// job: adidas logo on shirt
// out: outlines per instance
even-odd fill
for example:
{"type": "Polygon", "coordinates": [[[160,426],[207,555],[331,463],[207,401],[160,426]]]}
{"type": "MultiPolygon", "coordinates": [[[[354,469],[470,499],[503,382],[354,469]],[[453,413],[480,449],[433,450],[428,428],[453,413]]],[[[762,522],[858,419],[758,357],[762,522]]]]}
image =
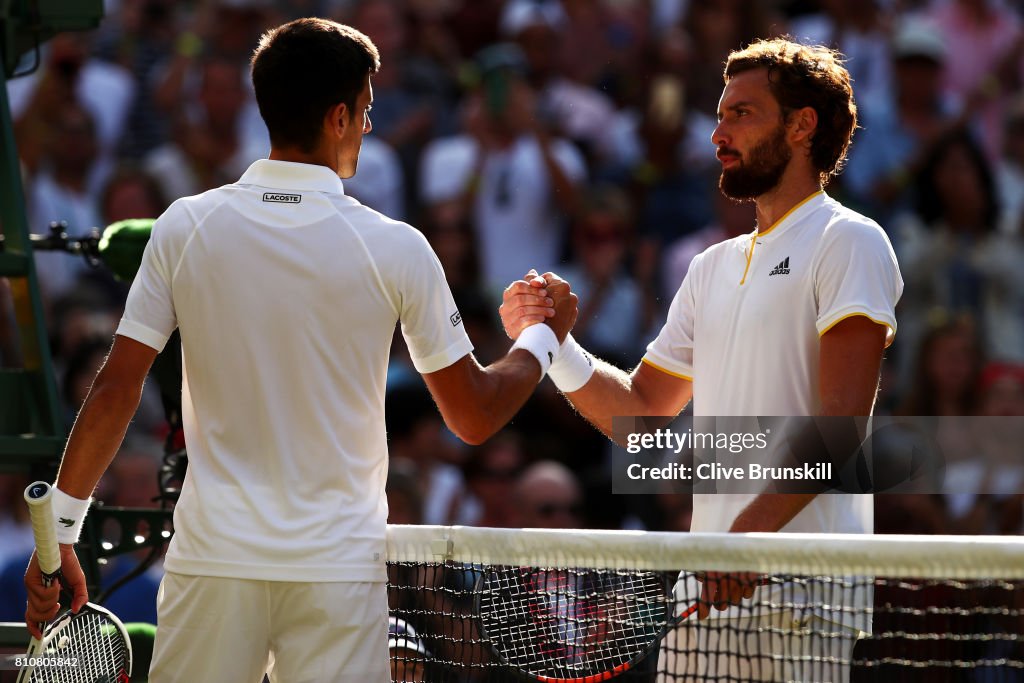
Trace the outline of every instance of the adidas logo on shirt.
{"type": "Polygon", "coordinates": [[[783,261],[778,264],[769,274],[769,276],[780,275],[786,275],[790,273],[789,261],[791,260],[787,256],[783,261]]]}

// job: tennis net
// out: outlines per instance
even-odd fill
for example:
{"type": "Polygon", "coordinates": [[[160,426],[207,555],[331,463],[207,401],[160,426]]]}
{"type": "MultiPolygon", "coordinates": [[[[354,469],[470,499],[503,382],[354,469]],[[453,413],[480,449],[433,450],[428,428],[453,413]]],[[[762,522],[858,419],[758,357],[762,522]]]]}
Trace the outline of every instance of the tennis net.
{"type": "Polygon", "coordinates": [[[653,533],[620,531],[531,530],[425,526],[389,526],[388,534],[389,603],[392,619],[391,651],[394,680],[404,681],[657,681],[980,681],[1024,681],[1024,539],[1001,537],[975,537],[653,533]],[[721,611],[710,605],[702,590],[731,581],[728,587],[747,597],[721,611]]]}

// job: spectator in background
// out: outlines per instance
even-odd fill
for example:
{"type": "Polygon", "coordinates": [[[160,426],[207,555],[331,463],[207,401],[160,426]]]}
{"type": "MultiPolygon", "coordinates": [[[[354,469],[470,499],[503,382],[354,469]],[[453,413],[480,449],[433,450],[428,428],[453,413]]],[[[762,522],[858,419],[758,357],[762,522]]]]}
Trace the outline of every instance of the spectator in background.
{"type": "Polygon", "coordinates": [[[403,462],[414,469],[419,485],[419,491],[423,506],[420,515],[424,524],[446,524],[451,522],[454,508],[462,496],[465,486],[461,471],[454,463],[462,459],[455,441],[450,436],[426,388],[417,379],[412,383],[389,388],[385,398],[385,415],[388,438],[389,459],[392,463],[403,462]]]}
{"type": "Polygon", "coordinates": [[[386,485],[386,492],[389,513],[388,518],[388,524],[422,524],[423,501],[419,490],[418,473],[414,465],[409,461],[402,459],[392,459],[389,463],[389,467],[386,485]]]}
{"type": "Polygon", "coordinates": [[[996,179],[999,203],[1001,208],[1000,230],[1005,233],[1024,238],[1024,165],[1024,94],[1020,94],[1008,107],[1004,128],[1004,143],[1001,149],[1001,154],[996,166],[996,179]]]}
{"type": "Polygon", "coordinates": [[[424,144],[444,130],[442,126],[450,113],[454,111],[455,85],[453,78],[436,62],[413,55],[410,50],[410,30],[403,12],[403,4],[384,0],[359,0],[348,16],[352,24],[367,34],[384,54],[389,55],[374,78],[374,135],[396,151],[406,172],[413,174],[424,144]]]}
{"type": "Polygon", "coordinates": [[[519,526],[526,528],[584,528],[582,490],[579,480],[566,466],[556,461],[544,460],[535,463],[522,472],[515,484],[515,506],[519,515],[519,526]]]}
{"type": "Polygon", "coordinates": [[[858,98],[861,104],[886,98],[891,87],[891,61],[889,55],[890,5],[883,0],[861,0],[857,2],[846,0],[819,0],[820,11],[799,17],[789,23],[789,32],[799,40],[815,44],[828,45],[840,51],[846,58],[846,65],[857,88],[858,98]]]}
{"type": "Polygon", "coordinates": [[[902,302],[900,319],[902,351],[916,348],[931,310],[941,308],[954,314],[969,314],[978,322],[985,355],[990,359],[1024,361],[1024,254],[1018,239],[997,231],[999,216],[994,180],[988,160],[972,137],[962,130],[942,138],[925,158],[923,168],[915,183],[916,212],[906,215],[894,224],[896,250],[906,282],[906,294],[902,302]]]}
{"type": "Polygon", "coordinates": [[[953,533],[972,534],[1006,533],[1008,527],[1012,529],[1014,516],[1019,521],[1021,491],[1024,487],[1024,466],[1020,458],[1019,447],[1024,438],[1024,420],[1007,418],[1024,416],[1024,366],[990,362],[981,372],[977,386],[977,417],[957,425],[960,431],[968,432],[962,452],[947,456],[945,477],[947,494],[945,498],[949,512],[949,531],[953,533]]]}
{"type": "Polygon", "coordinates": [[[977,115],[981,142],[990,160],[998,158],[1002,144],[1002,126],[1008,99],[1006,94],[1015,91],[1021,84],[1020,71],[1024,32],[1019,14],[1000,0],[950,0],[940,3],[934,2],[925,13],[949,48],[955,59],[950,60],[944,73],[944,86],[947,93],[963,101],[973,101],[978,108],[977,115]]]}
{"type": "Polygon", "coordinates": [[[406,219],[405,204],[405,186],[401,162],[394,149],[386,142],[375,136],[367,136],[362,142],[359,165],[356,174],[344,182],[346,193],[354,197],[363,204],[395,220],[402,221],[406,219]]]}
{"type": "Polygon", "coordinates": [[[983,359],[974,323],[968,316],[950,320],[946,317],[933,324],[920,339],[919,345],[912,350],[913,369],[908,390],[896,413],[900,415],[915,416],[964,416],[973,414],[976,406],[976,390],[983,359]]]}
{"type": "Polygon", "coordinates": [[[690,106],[688,82],[681,78],[693,58],[691,41],[680,29],[670,29],[660,36],[652,49],[652,74],[643,88],[639,105],[620,113],[610,134],[614,141],[614,162],[603,169],[601,176],[609,181],[628,187],[636,213],[639,233],[633,271],[637,280],[645,290],[670,298],[675,292],[656,292],[660,253],[664,246],[708,223],[712,218],[712,197],[716,192],[716,163],[713,145],[707,144],[715,127],[715,120],[690,106]]]}
{"type": "Polygon", "coordinates": [[[612,128],[605,134],[610,138],[611,156],[601,168],[604,176],[621,183],[626,182],[621,174],[640,171],[646,176],[650,173],[643,164],[654,155],[660,160],[657,165],[664,166],[673,152],[684,168],[698,167],[712,171],[715,163],[714,148],[707,143],[716,125],[715,118],[693,107],[688,94],[688,83],[683,75],[693,59],[693,40],[679,27],[668,27],[648,45],[642,62],[649,78],[637,81],[635,97],[616,115],[612,128]],[[660,138],[652,137],[653,133],[660,133],[660,138]]]}
{"type": "MultiPolygon", "coordinates": [[[[573,50],[579,51],[582,47],[563,34],[571,25],[560,0],[508,0],[501,18],[500,27],[503,36],[519,45],[526,59],[527,77],[537,96],[537,114],[552,132],[576,143],[589,159],[599,159],[605,157],[608,140],[607,131],[611,124],[614,111],[611,101],[603,94],[584,82],[571,81],[564,76],[561,56],[565,47],[571,45],[573,50]]],[[[586,53],[587,60],[600,64],[604,63],[601,54],[586,53]]]]}
{"type": "Polygon", "coordinates": [[[189,51],[195,44],[195,35],[188,31],[179,31],[174,0],[122,0],[118,11],[107,10],[107,15],[98,32],[96,43],[97,54],[104,62],[120,65],[131,75],[133,94],[129,102],[124,134],[115,139],[119,155],[136,161],[160,143],[167,132],[167,118],[156,105],[153,94],[155,68],[166,61],[172,53],[189,51]]]}
{"type": "MultiPolygon", "coordinates": [[[[55,118],[52,136],[47,138],[41,168],[28,193],[28,211],[29,225],[32,232],[46,233],[51,222],[67,221],[69,234],[79,235],[101,225],[99,209],[91,182],[93,168],[98,152],[95,126],[91,114],[74,100],[62,103],[55,118]]],[[[45,298],[52,302],[72,290],[76,280],[89,269],[84,260],[59,252],[37,253],[35,255],[40,285],[45,298]]]]}
{"type": "Polygon", "coordinates": [[[424,223],[424,233],[439,258],[457,302],[462,293],[481,289],[479,257],[474,231],[459,199],[438,202],[431,206],[427,219],[424,223]]]}
{"type": "Polygon", "coordinates": [[[581,155],[569,142],[553,137],[538,118],[536,93],[525,80],[522,53],[516,46],[501,45],[488,48],[478,59],[482,77],[481,88],[467,97],[463,134],[433,141],[425,150],[420,175],[420,188],[428,213],[435,207],[457,200],[473,225],[479,249],[482,281],[490,294],[498,295],[509,281],[520,278],[529,268],[554,269],[559,262],[564,238],[563,217],[574,210],[578,186],[587,174],[581,155]]]}
{"type": "Polygon", "coordinates": [[[935,145],[954,128],[965,125],[968,113],[943,93],[943,75],[950,60],[948,45],[932,26],[920,19],[907,18],[896,27],[891,44],[893,86],[881,99],[860,101],[863,129],[857,132],[842,179],[852,198],[865,207],[872,216],[891,232],[890,220],[898,211],[910,209],[912,200],[911,183],[935,145]]]}
{"type": "Polygon", "coordinates": [[[456,523],[478,526],[504,528],[521,526],[518,522],[519,509],[514,495],[514,487],[526,461],[522,436],[507,428],[477,448],[477,452],[467,459],[464,469],[467,483],[467,493],[453,517],[456,523]]]}
{"type": "Polygon", "coordinates": [[[604,185],[592,188],[585,194],[581,208],[573,224],[573,261],[561,268],[561,275],[573,284],[574,290],[583,302],[573,332],[575,339],[601,357],[624,366],[641,350],[638,331],[649,329],[655,318],[655,302],[627,272],[626,261],[632,242],[632,217],[628,199],[623,191],[613,186],[604,185]]]}
{"type": "Polygon", "coordinates": [[[100,209],[102,225],[106,225],[123,220],[137,218],[152,218],[161,215],[168,205],[157,180],[147,172],[133,166],[123,166],[114,172],[106,184],[100,196],[100,209]]]}
{"type": "Polygon", "coordinates": [[[245,84],[245,70],[233,60],[221,58],[209,58],[198,67],[201,79],[198,97],[199,108],[194,118],[186,108],[177,114],[175,140],[156,149],[146,157],[144,166],[160,183],[164,196],[172,200],[198,194],[212,188],[237,180],[254,160],[268,155],[269,147],[245,138],[241,116],[249,96],[245,84]]]}
{"type": "Polygon", "coordinates": [[[693,41],[693,58],[688,64],[688,69],[684,75],[687,87],[689,105],[711,117],[715,117],[721,90],[721,78],[722,68],[730,51],[744,47],[758,38],[769,38],[776,34],[771,28],[778,25],[769,4],[756,0],[688,0],[682,26],[693,41]]]}
{"type": "Polygon", "coordinates": [[[93,129],[95,151],[87,182],[88,191],[94,191],[103,184],[115,161],[118,146],[124,140],[131,105],[136,95],[136,87],[129,72],[120,66],[92,57],[92,34],[80,32],[60,33],[41,47],[43,63],[39,70],[7,82],[11,114],[15,122],[15,132],[19,155],[30,176],[45,169],[53,138],[59,135],[65,108],[71,103],[76,103],[87,112],[93,129]]]}
{"type": "Polygon", "coordinates": [[[979,414],[997,418],[992,423],[996,428],[986,435],[992,445],[1001,448],[1000,470],[990,478],[999,488],[989,502],[991,506],[991,531],[1002,534],[1024,534],[1024,496],[1021,492],[1024,487],[1024,473],[1019,456],[1019,446],[1024,440],[1024,436],[1021,432],[1022,420],[1009,420],[1004,418],[1024,416],[1024,365],[993,363],[985,367],[981,375],[979,389],[979,414]]]}
{"type": "MultiPolygon", "coordinates": [[[[177,32],[174,53],[167,61],[157,67],[153,77],[152,98],[166,118],[173,123],[184,112],[187,117],[202,117],[196,111],[203,82],[203,64],[212,59],[228,61],[247,73],[250,56],[262,32],[280,23],[274,3],[270,0],[210,0],[198,4],[189,22],[177,32]]],[[[244,84],[246,95],[239,117],[239,132],[246,146],[261,147],[269,153],[269,136],[259,113],[251,83],[247,77],[244,84]]]]}
{"type": "MultiPolygon", "coordinates": [[[[562,76],[570,82],[591,86],[595,92],[613,100],[627,96],[630,88],[629,80],[636,81],[635,74],[644,67],[643,55],[650,31],[647,8],[641,2],[594,2],[590,0],[561,0],[567,20],[559,47],[559,62],[562,76]]],[[[603,140],[597,144],[602,147],[603,140]]]]}

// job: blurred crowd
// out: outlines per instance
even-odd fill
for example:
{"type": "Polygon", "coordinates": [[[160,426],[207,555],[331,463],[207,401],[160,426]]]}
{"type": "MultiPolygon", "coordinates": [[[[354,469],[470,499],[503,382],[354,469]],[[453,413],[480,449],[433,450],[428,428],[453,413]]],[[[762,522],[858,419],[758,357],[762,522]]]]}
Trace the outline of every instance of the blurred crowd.
{"type": "MultiPolygon", "coordinates": [[[[846,169],[826,191],[881,223],[894,245],[906,286],[898,311],[899,331],[887,354],[877,412],[937,416],[1022,416],[1024,406],[1024,3],[1008,0],[212,0],[110,0],[98,31],[59,35],[41,47],[38,70],[8,83],[30,224],[38,232],[63,219],[72,235],[125,218],[157,216],[175,199],[233,181],[270,147],[248,80],[248,58],[262,30],[299,16],[328,16],[365,31],[381,50],[382,67],[374,79],[373,132],[364,139],[357,175],[343,185],[359,201],[423,230],[440,258],[479,359],[491,363],[509,347],[496,313],[502,289],[529,269],[554,270],[569,280],[582,301],[574,337],[595,353],[622,367],[633,368],[658,330],[692,257],[713,243],[754,230],[753,206],[727,202],[716,189],[719,168],[711,141],[726,54],[757,38],[783,34],[840,49],[853,76],[860,120],[846,169]]],[[[388,382],[387,415],[391,461],[388,490],[392,522],[505,526],[688,529],[689,500],[674,496],[610,496],[609,445],[545,383],[507,429],[481,447],[467,447],[446,430],[396,331],[388,382]]],[[[118,321],[127,286],[70,255],[37,255],[56,369],[69,425],[83,399],[118,321]]],[[[1004,494],[948,498],[877,496],[877,530],[925,533],[1019,533],[1023,529],[1020,485],[1004,494]]],[[[159,401],[151,391],[99,496],[115,503],[125,493],[116,480],[149,456],[155,474],[165,427],[159,401]]],[[[29,545],[16,485],[9,476],[0,488],[0,563],[29,545]]]]}

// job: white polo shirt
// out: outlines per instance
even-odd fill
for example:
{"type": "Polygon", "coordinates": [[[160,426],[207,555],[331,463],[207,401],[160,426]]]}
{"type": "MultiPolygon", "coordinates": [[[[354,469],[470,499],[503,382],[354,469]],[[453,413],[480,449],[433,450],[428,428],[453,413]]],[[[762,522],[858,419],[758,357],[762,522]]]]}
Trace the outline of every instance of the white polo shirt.
{"type": "Polygon", "coordinates": [[[393,331],[399,320],[417,370],[424,374],[445,368],[473,350],[437,259],[421,232],[365,207],[344,194],[341,180],[327,167],[259,159],[233,184],[175,202],[156,222],[139,273],[132,286],[118,333],[160,350],[175,327],[180,327],[184,361],[183,416],[190,466],[174,516],[175,530],[165,568],[183,574],[291,581],[385,581],[387,449],[384,416],[385,377],[393,331]]]}
{"type": "MultiPolygon", "coordinates": [[[[670,308],[664,328],[649,346],[643,361],[661,370],[693,381],[693,411],[695,416],[807,416],[820,414],[821,406],[818,389],[820,337],[839,321],[860,314],[888,327],[887,346],[897,330],[894,309],[904,286],[888,236],[875,222],[844,207],[821,191],[804,200],[768,229],[715,244],[694,259],[670,308]]],[[[868,495],[820,494],[781,530],[787,532],[871,533],[873,526],[872,498],[868,495]]],[[[694,494],[691,531],[725,531],[756,494],[694,494]]]]}

